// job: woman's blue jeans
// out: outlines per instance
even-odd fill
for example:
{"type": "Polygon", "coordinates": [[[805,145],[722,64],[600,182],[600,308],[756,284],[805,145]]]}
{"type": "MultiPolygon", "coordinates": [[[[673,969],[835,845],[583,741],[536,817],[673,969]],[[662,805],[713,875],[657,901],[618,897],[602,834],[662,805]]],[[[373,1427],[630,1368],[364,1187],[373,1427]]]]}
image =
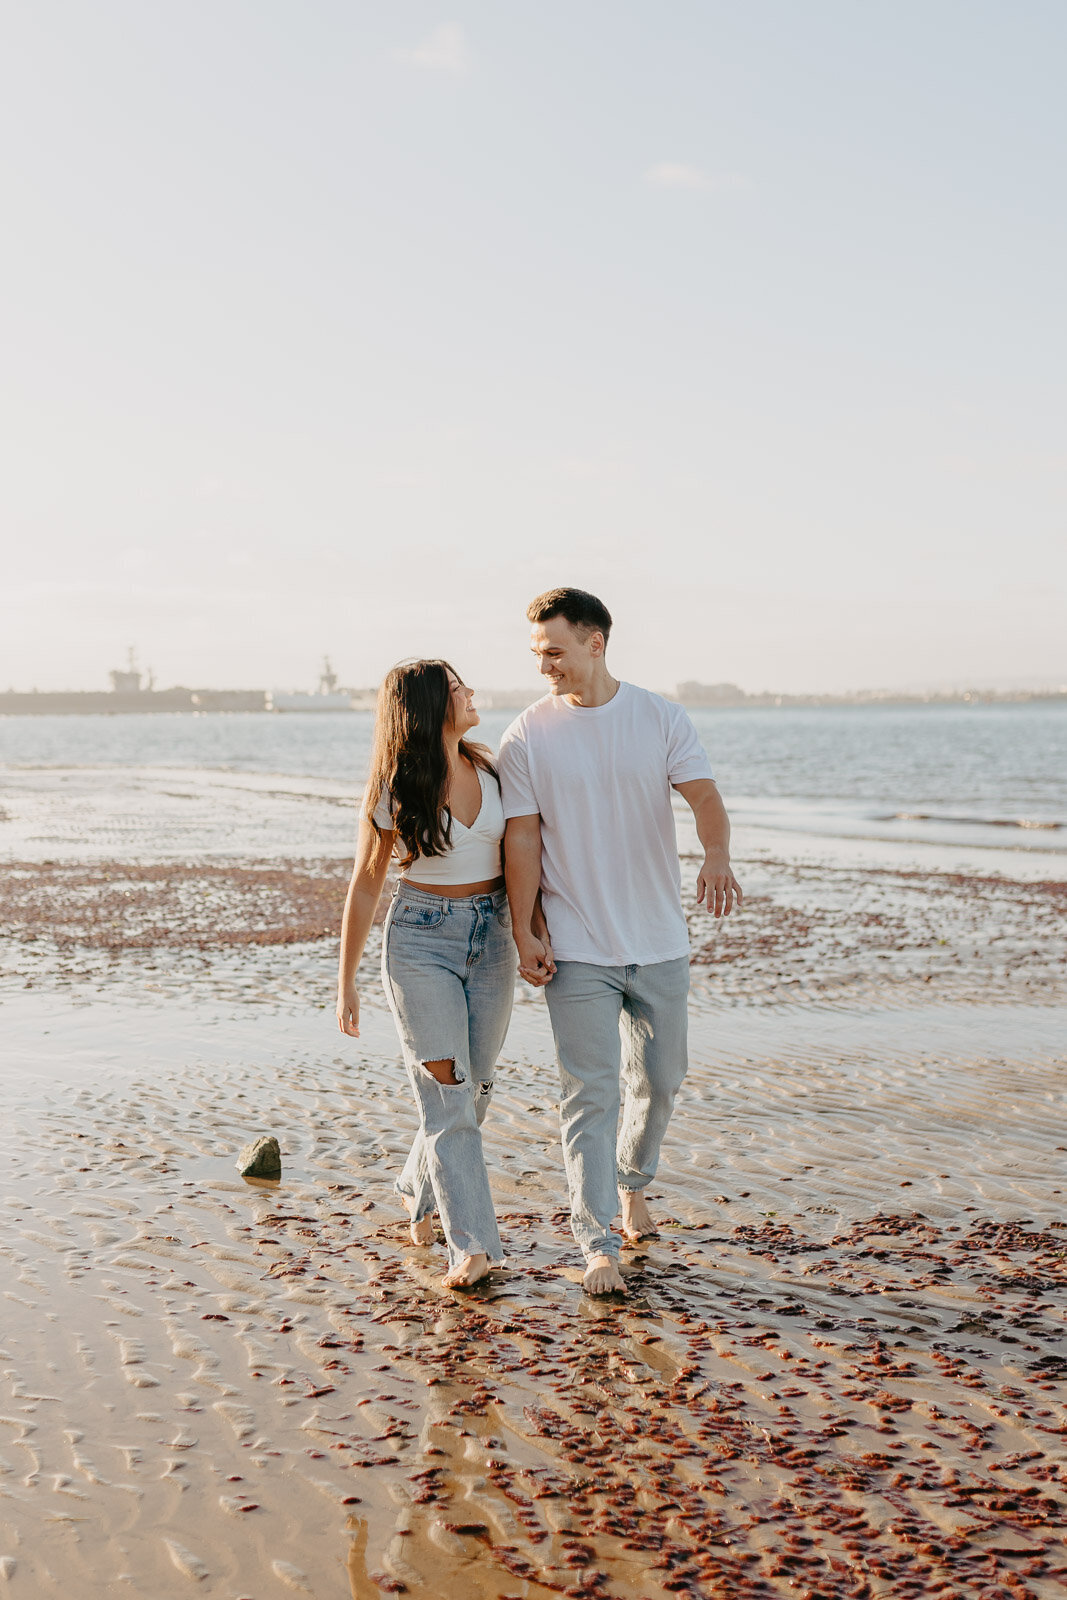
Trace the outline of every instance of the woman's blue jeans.
{"type": "Polygon", "coordinates": [[[430,1214],[436,1204],[448,1246],[450,1263],[484,1252],[492,1263],[503,1259],[479,1132],[493,1091],[495,1066],[509,1023],[514,995],[517,961],[505,891],[452,899],[398,883],[385,923],[382,962],[383,985],[395,1019],[421,1123],[395,1189],[411,1203],[413,1221],[430,1214]],[[455,1083],[441,1083],[425,1066],[425,1062],[453,1061],[455,1083]]]}

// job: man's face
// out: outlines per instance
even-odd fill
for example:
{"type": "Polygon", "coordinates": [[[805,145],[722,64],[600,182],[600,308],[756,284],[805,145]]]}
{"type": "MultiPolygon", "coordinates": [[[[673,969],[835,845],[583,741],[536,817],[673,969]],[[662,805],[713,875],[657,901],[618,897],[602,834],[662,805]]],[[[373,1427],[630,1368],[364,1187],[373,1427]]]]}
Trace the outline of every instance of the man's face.
{"type": "Polygon", "coordinates": [[[580,692],[590,681],[596,662],[603,658],[604,642],[598,629],[585,635],[562,617],[556,617],[533,624],[531,635],[531,648],[537,662],[539,672],[546,678],[551,692],[556,696],[580,692]]]}

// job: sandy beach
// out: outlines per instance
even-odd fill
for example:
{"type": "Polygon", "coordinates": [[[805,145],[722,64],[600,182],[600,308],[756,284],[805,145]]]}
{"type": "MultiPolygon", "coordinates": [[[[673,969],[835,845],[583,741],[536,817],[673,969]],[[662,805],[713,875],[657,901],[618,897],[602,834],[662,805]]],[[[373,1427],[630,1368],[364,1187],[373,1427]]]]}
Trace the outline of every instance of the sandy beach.
{"type": "Polygon", "coordinates": [[[150,860],[111,829],[112,850],[84,835],[12,853],[2,867],[5,1178],[0,1244],[5,1263],[0,1365],[0,1588],[14,1596],[274,1597],[543,1597],[970,1596],[1052,1599],[1067,1578],[1067,1148],[1063,886],[1053,869],[1004,875],[740,848],[745,913],[717,929],[693,917],[692,1062],[652,1192],[661,1238],[625,1255],[626,1301],[586,1299],[566,1219],[550,1037],[542,996],[520,989],[487,1129],[488,1156],[508,1262],[469,1296],[441,1290],[444,1248],[413,1249],[391,1185],[414,1125],[393,1031],[367,954],[363,1038],[343,1042],[333,1021],[334,931],[349,864],[340,849],[150,860]],[[236,1152],[258,1133],[276,1133],[285,1155],[280,1184],[239,1179],[236,1152]]]}

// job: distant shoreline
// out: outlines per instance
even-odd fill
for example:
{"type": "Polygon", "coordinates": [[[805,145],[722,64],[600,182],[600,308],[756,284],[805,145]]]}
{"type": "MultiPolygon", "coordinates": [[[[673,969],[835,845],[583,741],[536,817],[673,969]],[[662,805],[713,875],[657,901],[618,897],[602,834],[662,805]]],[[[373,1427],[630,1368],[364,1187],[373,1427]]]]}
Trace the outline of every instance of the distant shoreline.
{"type": "MultiPolygon", "coordinates": [[[[272,707],[268,690],[192,690],[177,687],[169,690],[17,692],[0,693],[0,717],[18,715],[115,715],[157,713],[187,714],[260,713],[273,716],[344,711],[335,702],[320,708],[309,694],[306,705],[281,709],[272,707]]],[[[669,691],[666,697],[692,709],[786,709],[1004,705],[1067,705],[1067,689],[1041,691],[975,690],[918,694],[870,691],[834,695],[757,693],[701,694],[669,691]]],[[[486,690],[479,697],[482,710],[522,709],[539,697],[538,692],[486,690]]],[[[376,691],[354,690],[348,711],[374,711],[376,691]]]]}

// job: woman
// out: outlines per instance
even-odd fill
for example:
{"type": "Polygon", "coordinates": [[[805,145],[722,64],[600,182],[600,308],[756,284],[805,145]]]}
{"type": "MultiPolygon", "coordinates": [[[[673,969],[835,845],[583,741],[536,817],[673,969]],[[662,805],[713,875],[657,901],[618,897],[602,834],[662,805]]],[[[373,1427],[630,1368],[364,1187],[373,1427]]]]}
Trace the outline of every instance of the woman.
{"type": "Polygon", "coordinates": [[[497,776],[487,751],[464,736],[480,722],[472,696],[448,662],[424,659],[392,668],[380,690],[372,766],[361,815],[356,858],[343,918],[336,1015],[342,1032],[359,1037],[359,999],[355,975],[384,885],[390,856],[396,853],[402,872],[384,925],[382,981],[398,1029],[421,1123],[396,1189],[409,1207],[412,1240],[419,1245],[432,1243],[435,1200],[448,1245],[450,1266],[442,1283],[451,1288],[472,1286],[503,1258],[481,1145],[480,1129],[492,1092],[495,1063],[510,1019],[517,968],[500,858],[504,821],[497,776]]]}

